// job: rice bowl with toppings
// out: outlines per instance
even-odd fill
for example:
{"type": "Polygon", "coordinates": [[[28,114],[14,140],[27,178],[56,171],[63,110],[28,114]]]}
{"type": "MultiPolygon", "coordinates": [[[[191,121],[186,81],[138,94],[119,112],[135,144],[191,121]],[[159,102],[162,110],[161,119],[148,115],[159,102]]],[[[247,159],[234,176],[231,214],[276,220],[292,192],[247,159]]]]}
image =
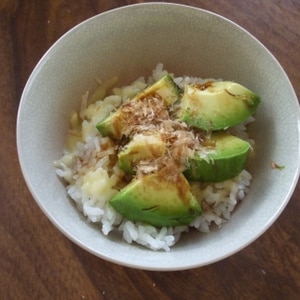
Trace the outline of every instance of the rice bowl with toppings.
{"type": "MultiPolygon", "coordinates": [[[[118,79],[114,78],[104,82],[98,79],[99,86],[95,92],[91,94],[87,93],[82,97],[79,112],[73,111],[70,117],[70,125],[64,156],[55,162],[56,172],[66,183],[67,193],[89,222],[97,224],[104,235],[108,235],[112,231],[119,232],[126,242],[138,244],[154,250],[162,250],[169,251],[176,243],[182,234],[186,234],[191,230],[196,230],[200,233],[209,233],[212,228],[218,228],[228,221],[237,204],[244,199],[250,186],[252,177],[250,173],[244,169],[236,176],[225,181],[204,183],[195,181],[190,182],[191,191],[200,205],[202,212],[188,224],[176,226],[163,226],[159,227],[125,218],[110,205],[110,199],[116,195],[122,187],[128,183],[117,159],[119,149],[112,138],[100,134],[96,127],[99,121],[104,119],[124,103],[166,75],[169,75],[180,89],[184,89],[186,84],[200,85],[216,80],[212,79],[204,79],[186,76],[178,77],[164,69],[162,64],[158,64],[148,78],[140,77],[131,84],[120,88],[114,87],[118,79]]],[[[182,160],[188,152],[198,149],[203,157],[207,156],[208,148],[199,144],[195,134],[183,135],[183,131],[174,130],[174,127],[188,127],[184,122],[179,123],[168,119],[164,124],[163,132],[177,136],[176,144],[187,144],[186,139],[192,147],[181,146],[180,152],[176,147],[177,160],[182,160]]],[[[155,102],[147,112],[145,107],[137,108],[143,111],[144,121],[139,132],[147,131],[155,126],[155,119],[164,111],[159,109],[159,103],[155,102]]],[[[247,129],[248,124],[254,121],[253,115],[243,123],[228,129],[232,134],[248,141],[254,148],[254,141],[248,136],[247,129]]],[[[140,163],[136,176],[143,176],[140,174],[150,173],[158,168],[157,164],[165,157],[158,153],[155,165],[151,159],[151,164],[140,163]]],[[[175,168],[169,161],[164,160],[163,164],[168,166],[165,176],[181,171],[182,165],[177,163],[175,168]]],[[[130,126],[124,127],[124,131],[129,130],[130,126]]],[[[136,123],[136,114],[133,119],[136,123]]],[[[171,159],[174,161],[174,154],[171,159]]]]}
{"type": "MultiPolygon", "coordinates": [[[[17,146],[21,169],[29,189],[37,205],[56,228],[72,242],[93,255],[110,262],[139,269],[163,271],[182,270],[199,267],[219,261],[238,252],[253,242],[273,224],[284,209],[292,195],[299,177],[299,105],[293,88],[280,64],[264,46],[240,26],[223,17],[208,11],[192,7],[167,3],[145,3],[112,10],[93,17],[72,28],[49,49],[33,71],[24,89],[20,103],[17,121],[17,146]],[[201,190],[191,184],[190,193],[201,199],[202,213],[187,224],[180,226],[143,226],[123,217],[111,210],[104,215],[104,206],[94,204],[90,196],[81,197],[84,172],[88,167],[82,168],[80,177],[73,179],[71,165],[72,155],[62,160],[67,152],[91,157],[95,154],[83,146],[72,148],[79,142],[100,155],[94,160],[101,165],[106,163],[105,158],[112,150],[105,144],[110,136],[102,137],[97,143],[93,137],[86,141],[75,141],[77,133],[86,134],[76,125],[83,123],[79,111],[88,113],[88,106],[95,100],[118,96],[123,87],[132,87],[135,81],[143,84],[134,94],[143,89],[148,83],[148,77],[154,79],[151,72],[158,62],[163,62],[166,70],[174,73],[174,79],[192,81],[195,77],[212,78],[237,81],[254,91],[262,98],[262,104],[255,115],[255,121],[251,118],[237,126],[232,127],[231,135],[235,135],[250,144],[252,149],[246,169],[246,177],[225,181],[226,188],[222,189],[221,182],[210,184],[206,192],[202,192],[206,184],[201,184],[201,190]],[[98,85],[114,84],[103,98],[100,94],[91,102],[91,95],[85,94],[87,90],[92,92],[97,90],[95,79],[99,76],[98,85]],[[153,248],[162,250],[153,251],[135,241],[143,235],[142,242],[148,239],[154,245],[154,234],[157,240],[168,240],[153,248]],[[78,196],[79,205],[69,196],[66,188],[78,196]],[[53,161],[60,161],[58,176],[53,165],[53,161]],[[203,201],[205,193],[214,196],[203,201]],[[83,94],[88,102],[87,107],[81,98],[83,94]],[[224,198],[231,199],[219,206],[224,198]],[[122,229],[127,224],[126,236],[122,229]],[[181,231],[169,234],[171,229],[181,231]],[[137,80],[141,76],[147,76],[144,80],[137,80]],[[70,133],[73,137],[68,145],[70,133]],[[81,182],[73,183],[81,177],[81,182]],[[155,35],[155,39],[146,38],[155,35]]],[[[103,180],[98,185],[108,194],[113,191],[106,183],[106,172],[98,171],[85,176],[85,193],[90,191],[87,183],[100,175],[103,180]]],[[[85,126],[87,138],[90,131],[98,137],[100,132],[87,121],[85,126]]],[[[124,171],[118,164],[115,176],[108,172],[108,178],[114,180],[124,171]]],[[[115,199],[130,183],[124,187],[119,186],[109,202],[115,199]]],[[[103,113],[92,121],[94,125],[107,113],[103,113]]],[[[116,104],[112,102],[106,109],[111,112],[116,104]]],[[[106,199],[100,198],[98,203],[103,203],[106,199]]]]}

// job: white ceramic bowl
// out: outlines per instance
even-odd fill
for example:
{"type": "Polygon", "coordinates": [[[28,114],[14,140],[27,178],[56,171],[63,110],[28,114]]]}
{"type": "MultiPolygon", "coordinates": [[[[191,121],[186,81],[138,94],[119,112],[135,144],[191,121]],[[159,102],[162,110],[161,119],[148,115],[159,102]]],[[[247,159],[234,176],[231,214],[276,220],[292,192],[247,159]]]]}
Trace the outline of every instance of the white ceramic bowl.
{"type": "Polygon", "coordinates": [[[19,158],[23,174],[30,190],[38,205],[57,228],[76,244],[103,259],[119,264],[136,268],[152,270],[180,270],[202,266],[215,262],[235,253],[251,243],[270,227],[288,203],[297,182],[299,173],[299,107],[295,93],[284,71],[277,61],[263,45],[239,26],[228,20],[211,12],[186,6],[162,3],[149,3],[125,7],[103,13],[83,22],[68,32],[53,45],[37,65],[29,79],[22,96],[17,123],[17,142],[19,158]],[[246,86],[261,96],[262,102],[258,110],[254,127],[254,137],[257,149],[255,163],[250,166],[250,171],[254,177],[250,191],[246,198],[234,213],[229,223],[219,230],[206,234],[192,233],[184,235],[178,244],[169,252],[156,252],[133,245],[127,244],[113,235],[108,237],[102,235],[99,228],[88,224],[67,198],[65,188],[54,172],[53,161],[61,156],[68,126],[68,115],[71,110],[78,107],[78,100],[90,87],[95,77],[108,78],[117,75],[122,79],[122,83],[129,83],[141,75],[149,76],[150,72],[159,62],[163,63],[166,69],[178,76],[185,74],[200,77],[210,77],[234,80],[246,86]],[[271,161],[286,166],[282,171],[272,169],[271,161]]]}

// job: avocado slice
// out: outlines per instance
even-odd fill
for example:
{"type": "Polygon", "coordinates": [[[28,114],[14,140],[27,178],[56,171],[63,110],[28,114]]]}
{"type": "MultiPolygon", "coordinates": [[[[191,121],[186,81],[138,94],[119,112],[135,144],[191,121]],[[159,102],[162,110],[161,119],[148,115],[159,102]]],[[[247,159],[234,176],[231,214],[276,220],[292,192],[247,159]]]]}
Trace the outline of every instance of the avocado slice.
{"type": "Polygon", "coordinates": [[[192,193],[188,182],[182,174],[179,174],[175,181],[166,179],[162,174],[156,173],[133,179],[133,181],[126,186],[110,200],[111,206],[115,208],[121,215],[129,220],[133,221],[146,223],[157,227],[186,225],[193,221],[197,216],[201,214],[201,209],[200,205],[194,197],[192,193]]]}
{"type": "Polygon", "coordinates": [[[157,97],[163,100],[166,106],[170,106],[171,105],[177,101],[182,91],[176,84],[171,76],[172,75],[167,74],[157,81],[145,89],[134,98],[138,99],[142,99],[151,96],[157,97]]]}
{"type": "Polygon", "coordinates": [[[134,167],[142,160],[152,160],[158,158],[163,155],[166,151],[166,144],[163,140],[162,135],[158,132],[146,132],[142,134],[135,134],[130,142],[120,151],[118,155],[119,163],[119,167],[124,171],[129,174],[134,174],[135,172],[134,167]]]}
{"type": "Polygon", "coordinates": [[[112,137],[116,139],[120,139],[122,136],[122,121],[123,115],[121,110],[117,108],[117,110],[111,113],[99,122],[96,125],[97,130],[101,133],[103,137],[107,137],[108,136],[112,137]]]}
{"type": "Polygon", "coordinates": [[[219,82],[210,82],[198,85],[186,85],[183,96],[180,103],[179,118],[190,126],[202,129],[208,131],[226,129],[241,123],[253,114],[254,114],[260,102],[260,97],[245,87],[237,83],[229,81],[221,81],[219,82]]]}
{"type": "Polygon", "coordinates": [[[250,144],[246,141],[225,132],[220,131],[218,132],[213,132],[210,137],[205,143],[211,148],[212,152],[207,155],[207,158],[203,159],[196,155],[193,157],[188,158],[187,168],[184,172],[184,174],[188,180],[192,181],[213,182],[219,182],[233,178],[239,174],[245,167],[247,160],[248,154],[251,148],[250,144]]]}
{"type": "Polygon", "coordinates": [[[123,110],[124,106],[128,105],[128,101],[139,101],[151,96],[162,100],[166,106],[170,106],[177,101],[182,91],[175,83],[172,78],[169,74],[165,75],[162,78],[139,93],[133,98],[127,101],[114,112],[110,114],[96,124],[96,127],[100,133],[104,136],[108,136],[112,137],[116,139],[120,139],[124,133],[122,129],[128,125],[126,116],[127,116],[126,110],[123,110]]]}

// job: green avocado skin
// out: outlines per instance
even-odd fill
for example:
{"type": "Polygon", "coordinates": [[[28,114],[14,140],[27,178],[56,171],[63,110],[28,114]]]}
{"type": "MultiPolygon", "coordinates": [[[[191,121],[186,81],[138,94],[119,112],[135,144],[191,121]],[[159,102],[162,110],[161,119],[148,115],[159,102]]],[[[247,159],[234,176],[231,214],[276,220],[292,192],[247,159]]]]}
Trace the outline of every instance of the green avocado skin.
{"type": "Polygon", "coordinates": [[[110,200],[110,205],[116,209],[119,213],[129,220],[148,224],[159,227],[163,227],[187,225],[202,213],[200,205],[191,193],[189,184],[183,175],[181,173],[175,184],[175,182],[164,180],[157,174],[151,174],[139,179],[135,179],[124,188],[110,200]]]}
{"type": "Polygon", "coordinates": [[[196,156],[189,158],[188,157],[187,168],[184,173],[187,179],[191,181],[210,182],[219,182],[234,178],[239,175],[246,165],[249,152],[251,148],[250,144],[248,142],[224,132],[216,132],[212,134],[211,139],[215,144],[215,150],[210,154],[208,154],[208,159],[204,159],[196,156]]]}

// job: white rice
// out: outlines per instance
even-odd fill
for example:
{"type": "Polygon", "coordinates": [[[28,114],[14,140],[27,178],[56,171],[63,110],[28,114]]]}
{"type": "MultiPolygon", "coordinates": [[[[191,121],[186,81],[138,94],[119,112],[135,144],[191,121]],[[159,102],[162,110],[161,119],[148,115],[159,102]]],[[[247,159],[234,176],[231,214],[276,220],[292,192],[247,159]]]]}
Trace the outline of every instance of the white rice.
{"type": "MultiPolygon", "coordinates": [[[[128,98],[145,88],[147,84],[155,82],[168,72],[164,69],[162,64],[158,64],[154,70],[152,76],[147,79],[141,77],[130,85],[122,88],[114,88],[111,95],[87,106],[88,93],[84,95],[81,104],[80,118],[84,119],[82,126],[82,140],[76,143],[72,150],[66,151],[61,159],[55,162],[56,171],[57,175],[65,180],[68,195],[73,199],[79,209],[86,217],[88,222],[99,224],[104,235],[108,235],[112,230],[120,231],[127,243],[136,243],[151,249],[168,251],[179,240],[182,233],[195,229],[203,233],[207,233],[215,226],[220,227],[230,219],[231,214],[239,201],[245,198],[251,181],[251,174],[244,169],[236,178],[219,183],[211,184],[191,183],[192,191],[201,204],[203,213],[187,226],[156,228],[152,226],[126,220],[109,205],[109,199],[118,192],[118,187],[122,182],[123,171],[119,169],[117,162],[112,163],[111,158],[115,153],[114,147],[110,145],[110,138],[100,136],[94,125],[128,98]]],[[[231,133],[249,141],[253,147],[254,141],[249,139],[246,131],[248,123],[253,121],[252,116],[246,123],[230,129],[231,133]]],[[[181,88],[186,83],[202,83],[213,79],[204,80],[185,76],[173,79],[181,88]]]]}

